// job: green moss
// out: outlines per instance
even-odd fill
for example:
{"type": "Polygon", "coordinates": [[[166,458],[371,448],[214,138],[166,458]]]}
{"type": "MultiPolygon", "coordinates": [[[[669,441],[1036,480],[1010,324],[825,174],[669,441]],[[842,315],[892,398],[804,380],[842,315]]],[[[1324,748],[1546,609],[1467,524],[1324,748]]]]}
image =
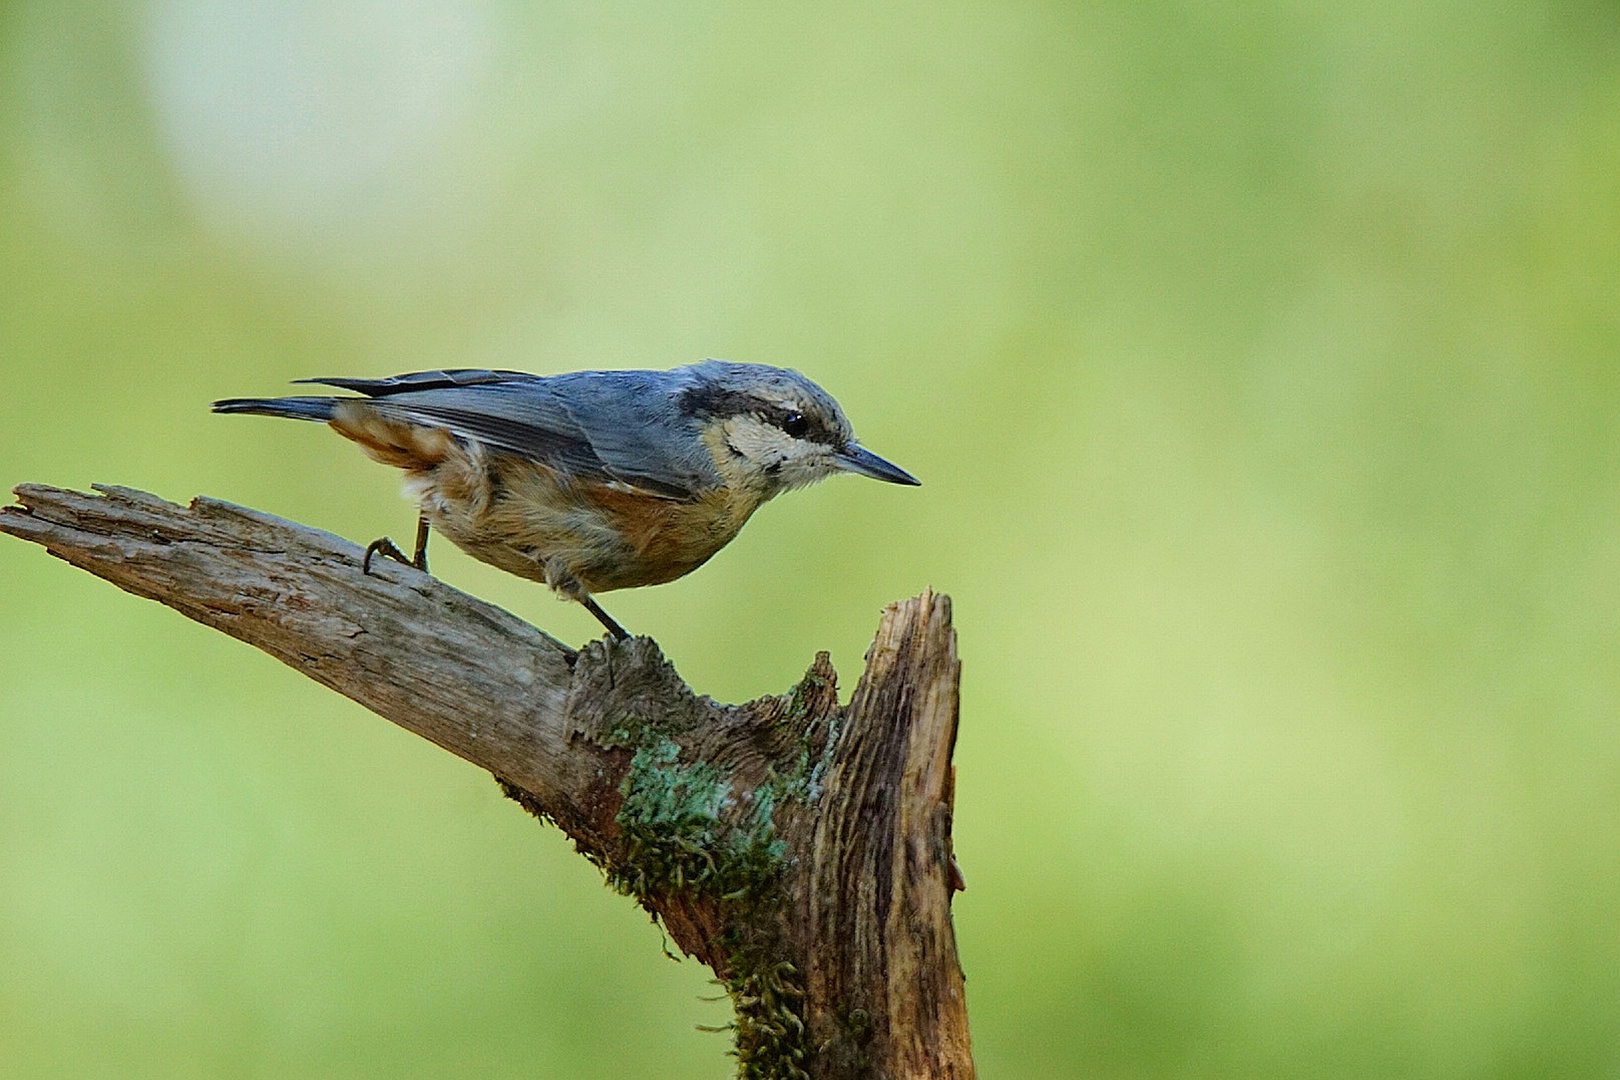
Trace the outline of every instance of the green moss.
{"type": "Polygon", "coordinates": [[[784,800],[806,796],[812,767],[807,752],[786,776],[773,775],[751,792],[736,793],[726,772],[712,764],[682,762],[680,744],[648,723],[629,720],[610,733],[611,744],[630,748],[634,753],[620,789],[623,800],[616,820],[620,833],[619,849],[604,867],[609,884],[655,911],[659,900],[677,896],[708,898],[717,904],[726,927],[724,984],[735,1007],[734,1031],[740,1076],[746,1080],[808,1080],[802,1066],[805,1053],[802,980],[795,966],[785,957],[777,921],[786,864],[786,845],[777,832],[773,816],[784,800]]]}
{"type": "Polygon", "coordinates": [[[793,964],[780,958],[770,943],[750,942],[743,933],[735,933],[727,943],[730,974],[722,981],[733,1003],[737,1018],[732,1025],[736,1041],[734,1052],[739,1062],[739,1076],[745,1080],[809,1080],[805,1071],[806,1041],[802,1013],[803,993],[802,978],[793,964]]]}

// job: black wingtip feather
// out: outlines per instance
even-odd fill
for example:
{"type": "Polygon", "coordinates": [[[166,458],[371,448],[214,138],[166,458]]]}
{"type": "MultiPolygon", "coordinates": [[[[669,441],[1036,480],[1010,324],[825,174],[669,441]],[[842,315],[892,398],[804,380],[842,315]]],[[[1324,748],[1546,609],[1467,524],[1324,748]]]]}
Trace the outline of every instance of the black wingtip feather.
{"type": "Polygon", "coordinates": [[[537,377],[528,373],[506,370],[464,369],[446,369],[412,373],[377,379],[342,377],[319,377],[294,380],[295,384],[312,384],[330,386],[374,397],[384,397],[405,392],[452,388],[531,379],[537,377]]]}

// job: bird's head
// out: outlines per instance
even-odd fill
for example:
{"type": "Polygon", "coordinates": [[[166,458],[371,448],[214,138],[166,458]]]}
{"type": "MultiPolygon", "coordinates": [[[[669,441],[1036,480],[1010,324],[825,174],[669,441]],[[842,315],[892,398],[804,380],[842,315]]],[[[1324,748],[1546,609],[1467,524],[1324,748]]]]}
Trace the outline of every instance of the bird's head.
{"type": "Polygon", "coordinates": [[[689,380],[678,396],[679,409],[696,421],[722,475],[757,492],[762,499],[815,482],[838,472],[852,472],[893,483],[916,485],[920,483],[907,472],[860,446],[844,413],[832,397],[798,372],[770,366],[710,360],[683,370],[689,380]]]}

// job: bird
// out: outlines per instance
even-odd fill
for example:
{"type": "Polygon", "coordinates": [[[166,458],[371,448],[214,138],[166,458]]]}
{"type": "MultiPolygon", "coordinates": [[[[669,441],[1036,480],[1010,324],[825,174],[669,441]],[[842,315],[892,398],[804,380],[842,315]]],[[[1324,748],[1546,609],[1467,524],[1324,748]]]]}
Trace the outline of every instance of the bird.
{"type": "Polygon", "coordinates": [[[735,537],[753,513],[775,496],[839,473],[853,473],[895,484],[917,486],[916,477],[860,445],[838,401],[807,377],[788,368],[713,359],[666,370],[610,370],[541,375],[509,370],[453,369],[416,372],[384,378],[315,378],[295,380],[358,395],[223,399],[212,403],[214,413],[253,414],[325,422],[376,461],[403,470],[405,491],[419,506],[415,551],[409,558],[386,536],[368,545],[361,563],[365,574],[377,554],[427,572],[427,539],[434,530],[475,559],[539,583],[585,607],[616,640],[630,634],[593,599],[598,593],[670,582],[698,568],[735,537]]]}

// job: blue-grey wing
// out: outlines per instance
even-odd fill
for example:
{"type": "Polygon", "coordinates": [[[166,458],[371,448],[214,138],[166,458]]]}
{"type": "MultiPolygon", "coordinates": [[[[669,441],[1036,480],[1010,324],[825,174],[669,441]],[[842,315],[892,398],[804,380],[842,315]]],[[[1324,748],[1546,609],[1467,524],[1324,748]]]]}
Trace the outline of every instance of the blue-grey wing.
{"type": "Polygon", "coordinates": [[[674,389],[678,382],[670,372],[626,371],[537,376],[505,372],[429,372],[383,380],[320,380],[367,394],[378,411],[432,426],[547,465],[572,478],[623,483],[666,498],[691,499],[721,483],[695,421],[681,414],[674,389]]]}

